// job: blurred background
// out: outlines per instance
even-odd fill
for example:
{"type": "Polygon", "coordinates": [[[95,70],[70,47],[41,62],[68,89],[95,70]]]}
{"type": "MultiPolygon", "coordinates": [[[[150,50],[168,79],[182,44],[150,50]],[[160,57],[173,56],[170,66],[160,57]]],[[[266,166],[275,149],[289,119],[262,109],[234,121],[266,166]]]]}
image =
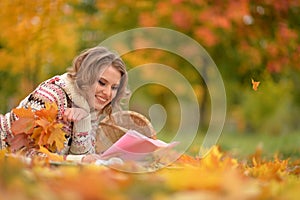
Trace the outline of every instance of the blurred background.
{"type": "MultiPolygon", "coordinates": [[[[29,1],[13,0],[1,0],[0,5],[0,81],[0,113],[4,114],[14,107],[42,81],[54,75],[64,73],[66,68],[70,66],[74,57],[83,49],[93,47],[114,34],[135,28],[156,26],[172,29],[183,33],[197,41],[204,47],[216,64],[222,76],[225,86],[227,97],[227,115],[223,133],[220,139],[221,146],[228,150],[242,152],[250,152],[257,148],[265,148],[272,154],[278,151],[282,152],[285,156],[300,155],[300,122],[300,42],[300,0],[292,0],[158,0],[149,1],[115,0],[106,1],[88,0],[33,0],[29,1]],[[258,90],[254,91],[251,84],[251,79],[260,82],[258,90]]],[[[135,51],[122,56],[129,69],[148,63],[161,63],[173,67],[186,77],[191,83],[199,101],[201,116],[200,139],[209,124],[210,114],[210,98],[205,84],[192,67],[183,59],[170,53],[152,49],[140,51],[135,51]]],[[[168,89],[158,85],[153,85],[141,88],[131,99],[130,109],[135,110],[147,115],[149,107],[154,104],[161,104],[166,110],[168,117],[162,132],[167,137],[177,130],[180,112],[177,108],[178,104],[173,94],[168,89]]]]}

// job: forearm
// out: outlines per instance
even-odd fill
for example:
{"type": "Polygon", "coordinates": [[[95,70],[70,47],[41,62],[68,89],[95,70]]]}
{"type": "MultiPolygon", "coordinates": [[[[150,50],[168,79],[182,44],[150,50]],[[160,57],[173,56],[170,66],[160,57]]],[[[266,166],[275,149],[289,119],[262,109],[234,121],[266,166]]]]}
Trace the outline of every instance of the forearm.
{"type": "Polygon", "coordinates": [[[11,124],[15,119],[15,118],[12,112],[11,112],[4,115],[1,115],[0,113],[0,149],[5,149],[7,146],[7,139],[13,137],[11,130],[11,124]]]}
{"type": "Polygon", "coordinates": [[[95,153],[95,132],[98,124],[96,120],[90,120],[95,117],[93,115],[89,114],[88,116],[76,123],[74,123],[72,141],[70,149],[70,154],[80,155],[81,154],[90,154],[95,153]]]}
{"type": "Polygon", "coordinates": [[[74,133],[73,138],[72,136],[72,141],[70,149],[70,154],[79,155],[83,154],[87,154],[94,153],[95,151],[94,138],[91,134],[90,132],[80,132],[78,133],[74,133]]]}

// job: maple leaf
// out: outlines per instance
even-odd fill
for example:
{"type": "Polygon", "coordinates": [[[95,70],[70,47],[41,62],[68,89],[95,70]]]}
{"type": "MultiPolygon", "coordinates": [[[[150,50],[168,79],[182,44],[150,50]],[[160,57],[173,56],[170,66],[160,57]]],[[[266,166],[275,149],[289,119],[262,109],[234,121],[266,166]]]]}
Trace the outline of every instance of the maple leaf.
{"type": "Polygon", "coordinates": [[[263,180],[274,180],[281,181],[285,178],[284,177],[288,175],[287,166],[288,168],[288,160],[280,160],[277,158],[272,162],[273,161],[261,162],[263,163],[257,162],[255,158],[253,158],[252,161],[253,167],[248,167],[247,171],[248,175],[249,175],[258,179],[263,180]]]}
{"type": "Polygon", "coordinates": [[[48,137],[49,139],[50,134],[48,134],[44,129],[41,133],[40,137],[38,141],[39,146],[42,146],[47,145],[48,137]]]}
{"type": "Polygon", "coordinates": [[[66,140],[65,136],[65,132],[62,129],[63,125],[61,124],[56,124],[51,127],[51,133],[47,141],[48,144],[52,145],[56,144],[55,145],[58,151],[62,150],[64,147],[64,143],[66,140]]]}
{"type": "Polygon", "coordinates": [[[44,118],[36,120],[36,124],[40,126],[45,130],[47,130],[50,125],[51,127],[51,124],[47,119],[44,118]]]}
{"type": "Polygon", "coordinates": [[[31,133],[31,138],[36,141],[38,141],[40,137],[42,131],[43,131],[42,127],[36,127],[33,131],[32,135],[31,133]]]}
{"type": "Polygon", "coordinates": [[[17,115],[18,119],[12,125],[12,130],[15,135],[22,134],[20,137],[10,138],[8,142],[12,144],[12,149],[16,150],[24,146],[28,146],[31,142],[34,146],[47,147],[50,151],[55,151],[63,149],[65,140],[65,132],[62,130],[63,124],[57,122],[56,120],[58,109],[57,105],[54,103],[49,103],[45,102],[45,108],[35,111],[34,112],[31,108],[27,109],[23,108],[13,109],[14,113],[17,115]]]}
{"type": "Polygon", "coordinates": [[[27,108],[16,108],[12,110],[14,114],[15,114],[20,118],[34,118],[34,114],[31,108],[25,109],[27,108]]]}
{"type": "Polygon", "coordinates": [[[35,125],[35,119],[34,114],[31,109],[32,108],[27,109],[23,108],[18,108],[12,110],[14,114],[16,114],[18,118],[19,119],[13,122],[12,123],[11,131],[12,131],[14,135],[21,134],[19,133],[24,133],[28,134],[32,132],[35,125]]]}
{"type": "Polygon", "coordinates": [[[51,133],[50,130],[53,124],[53,122],[49,122],[47,119],[43,118],[42,119],[36,120],[36,124],[40,126],[43,129],[40,132],[38,140],[37,140],[39,145],[41,146],[46,145],[49,137],[51,133]]]}
{"type": "Polygon", "coordinates": [[[191,165],[195,166],[199,165],[200,161],[199,163],[200,160],[197,158],[195,158],[191,156],[184,154],[180,156],[176,162],[176,164],[180,164],[191,165]]]}
{"type": "Polygon", "coordinates": [[[37,111],[36,110],[35,114],[38,118],[47,120],[48,122],[52,122],[56,120],[57,112],[58,112],[58,108],[56,104],[54,103],[50,103],[46,102],[45,104],[45,108],[37,111]]]}
{"type": "Polygon", "coordinates": [[[39,151],[47,155],[48,158],[52,161],[57,161],[61,162],[65,160],[64,159],[63,156],[59,155],[55,153],[51,153],[47,148],[40,146],[40,147],[39,151]]]}
{"type": "Polygon", "coordinates": [[[254,81],[254,79],[251,79],[252,85],[253,90],[256,91],[257,91],[258,87],[260,83],[259,81],[254,81]]]}
{"type": "Polygon", "coordinates": [[[10,148],[12,152],[15,152],[19,150],[23,147],[28,147],[30,143],[30,140],[28,140],[28,135],[24,133],[20,133],[16,135],[12,138],[8,138],[7,140],[10,145],[10,148]]]}

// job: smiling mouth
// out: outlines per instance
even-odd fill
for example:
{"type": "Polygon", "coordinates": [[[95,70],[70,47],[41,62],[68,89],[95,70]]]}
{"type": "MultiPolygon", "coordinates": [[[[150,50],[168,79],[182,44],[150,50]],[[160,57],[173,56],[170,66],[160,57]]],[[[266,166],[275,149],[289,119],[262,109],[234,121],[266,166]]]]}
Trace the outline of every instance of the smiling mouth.
{"type": "Polygon", "coordinates": [[[101,96],[96,96],[97,101],[102,104],[106,103],[108,100],[107,98],[99,97],[101,96]]]}

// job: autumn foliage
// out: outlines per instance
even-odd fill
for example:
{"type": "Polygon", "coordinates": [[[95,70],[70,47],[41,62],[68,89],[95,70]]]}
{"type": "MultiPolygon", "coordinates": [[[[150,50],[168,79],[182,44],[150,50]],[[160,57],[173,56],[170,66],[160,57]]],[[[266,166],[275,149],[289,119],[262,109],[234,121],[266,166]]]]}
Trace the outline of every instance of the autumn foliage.
{"type": "MultiPolygon", "coordinates": [[[[0,4],[2,11],[0,15],[0,57],[1,61],[0,72],[1,86],[0,113],[5,113],[13,107],[42,81],[55,74],[62,73],[70,66],[72,58],[83,49],[97,45],[114,34],[139,27],[159,27],[171,29],[183,33],[196,41],[206,49],[220,71],[229,94],[228,103],[230,121],[237,124],[235,130],[241,132],[248,132],[254,130],[265,131],[262,124],[272,124],[284,121],[278,131],[291,131],[299,129],[297,120],[299,111],[300,93],[298,76],[300,72],[298,63],[300,52],[299,42],[300,38],[299,19],[300,3],[296,0],[266,0],[262,1],[254,0],[205,1],[199,0],[192,1],[184,0],[167,0],[139,1],[134,3],[129,0],[113,0],[108,3],[104,1],[47,0],[43,1],[33,0],[25,4],[20,0],[11,1],[3,0],[0,4]],[[249,103],[257,105],[256,100],[262,104],[268,102],[260,107],[251,108],[251,112],[258,112],[264,108],[272,105],[273,114],[285,109],[285,113],[274,119],[270,116],[251,116],[247,109],[249,103]],[[275,85],[268,89],[264,83],[261,92],[255,96],[249,97],[247,92],[251,89],[251,78],[275,85]],[[274,105],[266,99],[257,98],[261,93],[274,99],[278,99],[276,91],[282,91],[279,95],[284,101],[274,105]],[[286,109],[290,104],[298,109],[286,109]],[[291,115],[293,119],[287,119],[282,115],[291,115]],[[257,119],[261,124],[255,124],[257,119]]],[[[169,55],[163,56],[156,52],[147,52],[143,54],[133,54],[131,58],[124,59],[129,68],[134,67],[146,62],[166,64],[173,67],[188,78],[191,83],[204,111],[209,101],[209,95],[205,85],[188,65],[169,55]]],[[[144,92],[145,99],[164,102],[165,91],[159,90],[154,91],[149,88],[148,93],[144,92]]],[[[134,47],[144,41],[136,40],[128,46],[134,47]]],[[[209,113],[201,113],[204,117],[209,118],[209,113]]],[[[273,133],[272,128],[268,126],[266,131],[273,133]]],[[[262,113],[268,113],[268,109],[264,109],[262,113]]],[[[187,47],[187,52],[192,50],[187,47]]]]}
{"type": "MultiPolygon", "coordinates": [[[[139,27],[162,27],[178,31],[194,39],[205,48],[216,63],[224,81],[227,90],[228,112],[226,126],[239,133],[256,134],[267,133],[275,137],[295,131],[299,132],[300,88],[299,76],[300,72],[300,32],[299,23],[300,3],[296,0],[192,0],[163,0],[143,1],[120,0],[102,1],[86,0],[82,1],[70,0],[33,0],[25,2],[21,0],[2,0],[0,16],[0,81],[0,113],[3,114],[13,107],[42,81],[55,74],[62,73],[71,63],[72,58],[81,50],[94,46],[116,33],[139,27]]],[[[102,166],[66,163],[49,151],[58,151],[62,148],[64,137],[62,126],[55,118],[57,108],[53,105],[47,104],[45,109],[38,111],[27,109],[13,109],[19,120],[14,123],[12,129],[15,137],[10,141],[12,150],[18,150],[24,146],[28,148],[35,147],[41,152],[48,155],[48,160],[34,160],[24,163],[16,156],[10,156],[6,150],[0,151],[0,199],[152,199],[156,200],[179,199],[271,199],[277,200],[300,199],[300,159],[281,158],[275,154],[273,159],[264,159],[259,150],[250,155],[239,159],[217,146],[213,147],[208,155],[202,158],[185,154],[168,166],[151,173],[136,174],[126,173],[102,166]]],[[[190,67],[183,61],[156,50],[146,50],[142,52],[138,51],[123,57],[129,69],[147,63],[161,63],[173,67],[189,79],[203,107],[209,104],[208,91],[205,90],[205,85],[190,67]]],[[[163,89],[150,89],[146,91],[138,108],[145,107],[146,100],[158,100],[168,104],[170,98],[163,89]]],[[[124,168],[139,168],[138,163],[124,163],[124,168]]],[[[139,45],[142,41],[138,39],[131,46],[139,45]]],[[[156,73],[148,73],[144,76],[156,76],[156,73]]],[[[168,127],[177,127],[171,123],[168,127]]]]}
{"type": "Polygon", "coordinates": [[[60,151],[64,147],[64,143],[66,140],[65,133],[62,129],[64,124],[57,122],[57,105],[54,103],[45,103],[45,108],[40,110],[34,111],[30,108],[19,108],[13,109],[13,113],[17,116],[18,119],[12,123],[12,132],[14,136],[11,140],[11,145],[10,147],[12,151],[18,150],[22,147],[43,149],[44,152],[46,150],[42,148],[46,148],[53,152],[60,151]]]}
{"type": "Polygon", "coordinates": [[[177,161],[166,167],[152,173],[134,174],[121,172],[108,167],[93,165],[68,165],[64,164],[60,165],[50,165],[46,163],[37,163],[25,164],[13,157],[5,157],[5,151],[0,152],[0,186],[1,197],[5,199],[42,199],[46,196],[50,199],[65,199],[69,198],[76,199],[203,199],[299,199],[299,194],[298,189],[300,185],[298,161],[281,160],[275,157],[274,160],[267,161],[255,154],[248,160],[237,160],[225,152],[221,151],[219,147],[215,146],[206,157],[200,159],[196,157],[187,155],[182,155],[177,161]]]}

